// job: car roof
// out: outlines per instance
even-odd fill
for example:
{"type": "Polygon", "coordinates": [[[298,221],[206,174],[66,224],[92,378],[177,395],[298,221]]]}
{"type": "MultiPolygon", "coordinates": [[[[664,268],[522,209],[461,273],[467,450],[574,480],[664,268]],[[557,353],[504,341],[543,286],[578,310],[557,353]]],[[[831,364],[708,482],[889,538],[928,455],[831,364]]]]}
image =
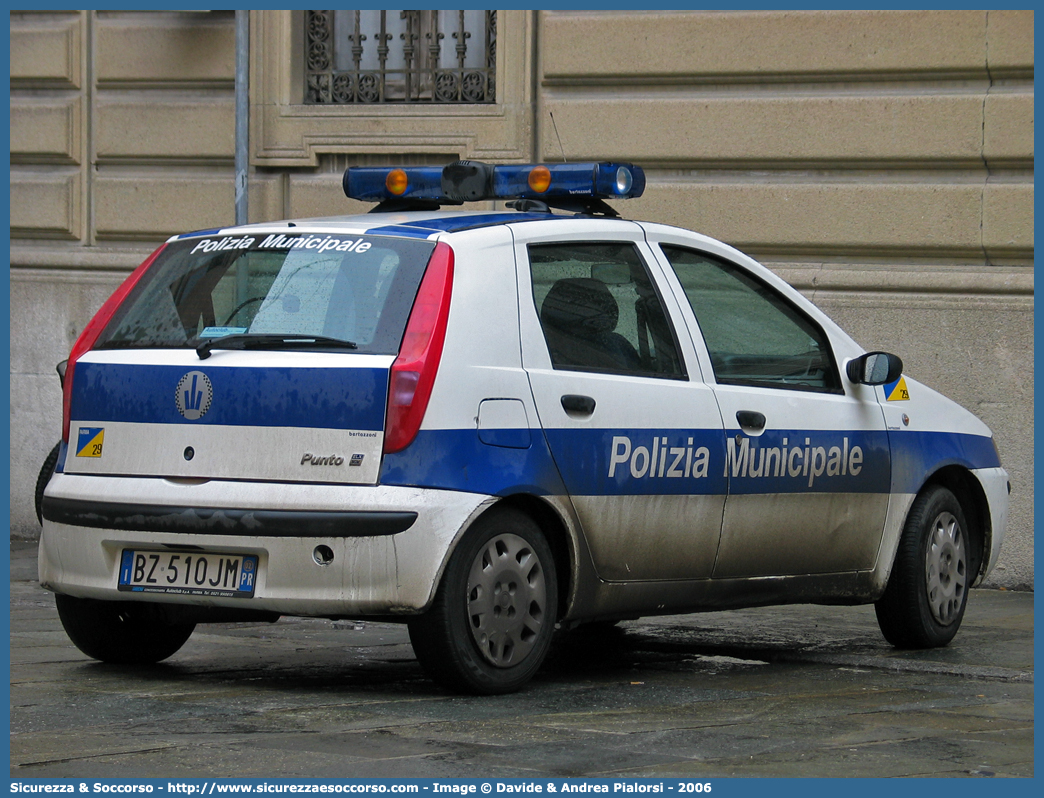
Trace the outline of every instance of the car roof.
{"type": "Polygon", "coordinates": [[[200,230],[173,236],[169,241],[201,237],[295,232],[387,235],[400,237],[423,238],[489,226],[539,221],[581,222],[596,218],[600,221],[627,221],[614,217],[610,218],[543,212],[525,212],[505,210],[468,211],[460,210],[422,211],[371,213],[345,216],[306,218],[200,230]]]}

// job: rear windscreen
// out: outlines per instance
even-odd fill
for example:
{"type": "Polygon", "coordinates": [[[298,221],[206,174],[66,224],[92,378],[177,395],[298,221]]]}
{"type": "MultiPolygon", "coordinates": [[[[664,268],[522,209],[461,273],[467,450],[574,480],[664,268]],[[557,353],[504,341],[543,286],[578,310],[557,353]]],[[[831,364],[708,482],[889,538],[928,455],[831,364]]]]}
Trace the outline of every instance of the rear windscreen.
{"type": "Polygon", "coordinates": [[[97,343],[98,348],[195,347],[206,340],[230,335],[311,335],[353,342],[363,353],[396,354],[418,287],[435,243],[430,241],[379,237],[296,233],[292,234],[217,236],[170,243],[114,315],[97,343]]]}

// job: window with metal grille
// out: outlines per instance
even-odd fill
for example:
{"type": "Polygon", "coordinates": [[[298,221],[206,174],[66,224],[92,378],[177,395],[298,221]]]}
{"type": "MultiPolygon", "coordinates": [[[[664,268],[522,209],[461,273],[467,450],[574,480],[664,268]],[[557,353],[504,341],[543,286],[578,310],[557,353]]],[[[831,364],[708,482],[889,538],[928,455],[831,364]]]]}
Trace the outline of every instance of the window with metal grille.
{"type": "Polygon", "coordinates": [[[497,11],[484,10],[354,10],[306,11],[305,38],[305,101],[312,104],[405,103],[491,103],[495,101],[496,43],[497,11]]]}

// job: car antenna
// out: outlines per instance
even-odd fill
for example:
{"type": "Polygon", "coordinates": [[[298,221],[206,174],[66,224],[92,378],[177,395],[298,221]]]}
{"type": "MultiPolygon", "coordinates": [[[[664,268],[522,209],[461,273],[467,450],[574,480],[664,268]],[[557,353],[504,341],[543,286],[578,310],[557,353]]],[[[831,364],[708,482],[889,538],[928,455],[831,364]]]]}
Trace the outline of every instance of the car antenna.
{"type": "Polygon", "coordinates": [[[564,148],[561,141],[553,115],[553,113],[549,108],[548,111],[553,127],[554,131],[556,135],[562,155],[563,163],[567,163],[567,159],[564,152],[564,148]]]}

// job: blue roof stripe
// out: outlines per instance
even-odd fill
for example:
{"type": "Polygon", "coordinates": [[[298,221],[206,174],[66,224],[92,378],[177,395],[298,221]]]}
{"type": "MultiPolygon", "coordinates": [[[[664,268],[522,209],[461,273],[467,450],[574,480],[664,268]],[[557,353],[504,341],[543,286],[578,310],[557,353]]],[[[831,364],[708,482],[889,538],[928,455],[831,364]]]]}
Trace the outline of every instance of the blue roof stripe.
{"type": "Polygon", "coordinates": [[[530,213],[509,212],[479,215],[459,216],[441,216],[394,225],[371,228],[365,231],[369,234],[379,234],[426,238],[438,232],[455,232],[474,228],[514,222],[569,218],[547,213],[530,213]]]}
{"type": "Polygon", "coordinates": [[[215,235],[221,232],[224,228],[216,228],[214,229],[202,230],[181,234],[177,236],[177,240],[188,238],[215,235]]]}
{"type": "Polygon", "coordinates": [[[428,229],[423,229],[419,227],[403,225],[389,225],[381,227],[370,228],[365,231],[366,235],[374,234],[426,239],[438,232],[428,229]]]}

